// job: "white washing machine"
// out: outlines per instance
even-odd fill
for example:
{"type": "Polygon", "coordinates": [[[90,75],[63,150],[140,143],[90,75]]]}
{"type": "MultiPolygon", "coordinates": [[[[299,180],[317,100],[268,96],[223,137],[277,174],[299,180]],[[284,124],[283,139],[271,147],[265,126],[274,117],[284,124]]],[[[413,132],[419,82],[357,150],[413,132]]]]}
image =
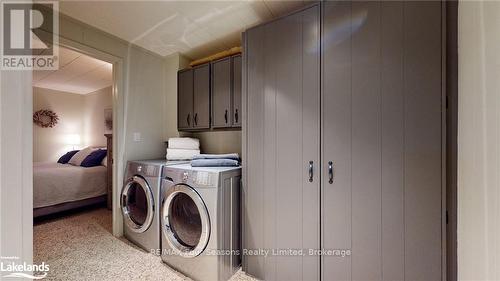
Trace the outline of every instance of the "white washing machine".
{"type": "Polygon", "coordinates": [[[172,165],[181,164],[186,162],[179,162],[162,160],[148,160],[128,161],[127,166],[124,184],[120,196],[120,205],[124,221],[124,236],[129,240],[149,252],[161,249],[160,228],[160,211],[161,179],[162,167],[172,165]]]}
{"type": "Polygon", "coordinates": [[[192,167],[188,164],[186,165],[168,166],[163,168],[163,175],[162,186],[163,190],[161,214],[162,242],[162,260],[170,266],[195,280],[228,280],[239,268],[241,261],[240,230],[240,193],[241,167],[211,168],[192,167]]]}

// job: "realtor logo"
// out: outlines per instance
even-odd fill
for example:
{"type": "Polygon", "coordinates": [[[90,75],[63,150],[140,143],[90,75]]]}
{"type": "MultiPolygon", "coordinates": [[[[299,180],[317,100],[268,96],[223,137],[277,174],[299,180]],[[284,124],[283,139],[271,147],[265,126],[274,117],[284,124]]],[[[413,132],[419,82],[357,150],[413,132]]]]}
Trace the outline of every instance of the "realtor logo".
{"type": "Polygon", "coordinates": [[[53,70],[58,69],[58,62],[57,58],[58,52],[58,2],[36,2],[38,3],[14,1],[16,2],[6,2],[2,1],[1,10],[2,19],[1,38],[1,63],[0,68],[3,70],[53,70]]]}

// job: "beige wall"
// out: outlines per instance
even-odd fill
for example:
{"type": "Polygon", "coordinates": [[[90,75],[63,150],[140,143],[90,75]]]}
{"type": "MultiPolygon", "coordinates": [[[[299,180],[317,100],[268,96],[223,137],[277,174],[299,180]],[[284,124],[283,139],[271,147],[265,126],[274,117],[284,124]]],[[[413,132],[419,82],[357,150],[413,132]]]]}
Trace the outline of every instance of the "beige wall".
{"type": "Polygon", "coordinates": [[[496,1],[459,1],[458,35],[458,145],[458,280],[500,280],[500,135],[500,2],[496,1]]]}
{"type": "Polygon", "coordinates": [[[104,109],[112,107],[111,87],[105,88],[89,94],[85,95],[57,91],[53,90],[33,87],[33,112],[42,109],[50,109],[59,115],[59,123],[54,128],[43,128],[33,124],[33,162],[53,162],[57,161],[59,157],[69,150],[81,148],[87,146],[106,146],[106,139],[104,136],[104,109]],[[80,144],[74,144],[69,141],[76,137],[80,140],[80,144]]]}
{"type": "Polygon", "coordinates": [[[130,48],[129,53],[130,64],[134,67],[128,68],[128,73],[125,79],[127,89],[124,98],[125,105],[124,118],[124,136],[118,139],[124,143],[124,152],[125,160],[133,160],[159,158],[164,158],[164,111],[165,94],[163,80],[163,59],[144,52],[140,49],[136,48],[130,48]],[[134,141],[133,137],[135,133],[140,133],[141,137],[141,141],[134,141]]]}
{"type": "Polygon", "coordinates": [[[104,135],[105,130],[104,119],[104,110],[109,108],[112,109],[112,87],[107,87],[91,93],[84,95],[83,104],[83,123],[82,141],[85,146],[106,146],[106,138],[104,135]]]}
{"type": "Polygon", "coordinates": [[[182,57],[180,54],[176,53],[165,57],[164,62],[164,86],[165,90],[164,113],[164,141],[171,137],[175,137],[179,136],[177,129],[177,71],[183,67],[180,66],[182,57]]]}
{"type": "Polygon", "coordinates": [[[54,111],[59,117],[58,124],[52,128],[43,128],[33,124],[33,162],[43,162],[48,161],[55,162],[61,155],[70,150],[74,147],[68,144],[68,140],[73,136],[82,136],[84,123],[83,116],[84,111],[82,105],[84,101],[84,96],[82,95],[33,87],[33,112],[43,109],[48,109],[54,111]]]}
{"type": "Polygon", "coordinates": [[[241,156],[242,145],[241,142],[241,131],[208,131],[210,132],[181,133],[182,136],[187,136],[197,138],[200,140],[201,152],[204,153],[216,154],[221,153],[237,153],[241,156]]]}

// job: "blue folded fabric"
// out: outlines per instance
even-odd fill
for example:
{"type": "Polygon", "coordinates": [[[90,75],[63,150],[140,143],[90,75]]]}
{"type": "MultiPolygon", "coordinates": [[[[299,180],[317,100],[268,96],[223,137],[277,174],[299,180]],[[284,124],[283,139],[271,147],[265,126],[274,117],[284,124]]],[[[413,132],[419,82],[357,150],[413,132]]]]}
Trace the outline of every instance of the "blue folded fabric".
{"type": "Polygon", "coordinates": [[[238,154],[236,153],[232,153],[228,154],[201,154],[193,156],[192,160],[205,159],[229,159],[239,161],[240,159],[238,154]]]}
{"type": "Polygon", "coordinates": [[[191,166],[194,167],[235,167],[239,166],[239,162],[238,160],[230,159],[197,159],[191,161],[191,166]]]}

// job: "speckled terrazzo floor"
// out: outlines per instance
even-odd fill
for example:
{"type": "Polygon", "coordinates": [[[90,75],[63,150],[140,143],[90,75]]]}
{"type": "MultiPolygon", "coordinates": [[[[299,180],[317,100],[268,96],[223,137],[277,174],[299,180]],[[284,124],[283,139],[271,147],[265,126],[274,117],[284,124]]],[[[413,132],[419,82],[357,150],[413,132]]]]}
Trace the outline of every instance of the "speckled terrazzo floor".
{"type": "MultiPolygon", "coordinates": [[[[49,275],[44,280],[172,280],[191,280],[165,265],[160,258],[144,251],[136,247],[125,239],[116,238],[111,233],[111,212],[104,208],[90,210],[69,214],[62,217],[49,219],[35,223],[34,230],[34,263],[44,262],[50,266],[49,275]]],[[[250,281],[257,280],[240,271],[231,278],[232,281],[250,281]]]]}

